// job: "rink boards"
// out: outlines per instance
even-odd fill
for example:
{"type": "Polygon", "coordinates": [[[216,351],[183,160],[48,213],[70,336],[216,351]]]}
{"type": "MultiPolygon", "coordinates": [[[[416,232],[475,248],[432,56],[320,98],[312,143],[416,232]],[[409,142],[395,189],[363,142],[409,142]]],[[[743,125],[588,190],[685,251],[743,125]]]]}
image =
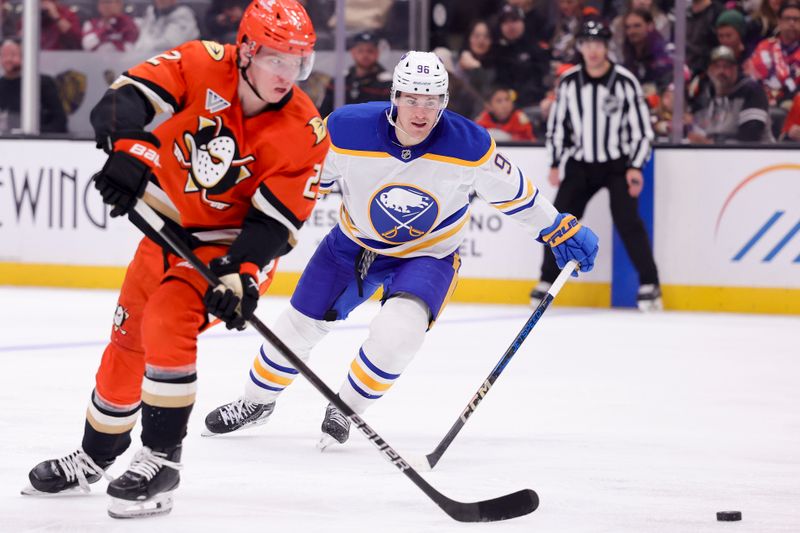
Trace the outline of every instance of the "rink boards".
{"type": "MultiPolygon", "coordinates": [[[[653,177],[655,183],[652,207],[643,201],[643,217],[653,228],[654,247],[667,308],[800,314],[800,153],[784,150],[713,149],[709,150],[659,149],[654,156],[653,177]]],[[[90,177],[102,164],[105,156],[89,141],[0,140],[0,285],[30,285],[76,287],[118,287],[140,236],[126,220],[110,219],[97,193],[90,185],[90,177]]],[[[464,262],[454,301],[523,303],[539,272],[543,249],[528,232],[481,201],[475,199],[467,239],[460,251],[464,262]]],[[[611,259],[621,251],[613,243],[607,192],[602,191],[591,201],[584,220],[601,238],[601,251],[594,272],[566,285],[556,301],[561,304],[602,307],[610,305],[613,289],[618,293],[636,285],[623,261],[611,259]]],[[[277,294],[290,294],[308,257],[338,217],[339,195],[333,194],[322,199],[304,227],[297,248],[281,261],[280,272],[270,292],[277,294]]],[[[501,150],[524,170],[551,200],[556,192],[545,180],[547,170],[543,148],[510,146],[501,150]]]]}

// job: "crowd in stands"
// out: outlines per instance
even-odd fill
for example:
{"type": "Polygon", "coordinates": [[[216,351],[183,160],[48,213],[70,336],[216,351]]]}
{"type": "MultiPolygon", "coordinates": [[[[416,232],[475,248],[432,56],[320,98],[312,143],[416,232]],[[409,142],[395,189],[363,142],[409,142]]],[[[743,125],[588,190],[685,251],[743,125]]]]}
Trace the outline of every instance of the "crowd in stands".
{"type": "MultiPolygon", "coordinates": [[[[610,57],[633,72],[643,86],[658,140],[669,141],[674,113],[675,0],[431,0],[429,41],[451,74],[450,108],[485,125],[498,140],[530,141],[544,138],[549,111],[558,77],[580,60],[575,48],[576,34],[586,19],[602,20],[611,28],[610,57]]],[[[800,142],[800,0],[687,0],[683,125],[685,142],[704,144],[735,142],[800,142]]],[[[200,38],[233,43],[247,0],[41,0],[41,48],[45,50],[126,51],[133,50],[159,52],[187,40],[200,38]]],[[[381,64],[381,50],[407,48],[409,0],[346,0],[347,47],[354,63],[346,73],[346,103],[388,99],[391,84],[390,65],[381,64]]],[[[318,50],[333,49],[335,20],[335,0],[303,0],[319,34],[318,50]]],[[[316,72],[304,86],[324,114],[333,110],[333,81],[330,73],[316,72]]],[[[5,38],[21,35],[21,0],[0,0],[0,34],[5,38]]]]}

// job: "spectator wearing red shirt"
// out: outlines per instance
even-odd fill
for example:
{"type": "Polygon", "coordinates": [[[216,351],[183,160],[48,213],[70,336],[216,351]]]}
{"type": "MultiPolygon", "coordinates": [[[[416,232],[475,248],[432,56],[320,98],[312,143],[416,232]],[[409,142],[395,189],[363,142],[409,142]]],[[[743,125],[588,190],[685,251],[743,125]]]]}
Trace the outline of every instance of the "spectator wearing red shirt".
{"type": "Polygon", "coordinates": [[[781,141],[794,142],[800,142],[800,92],[793,97],[791,109],[782,127],[780,138],[781,141]]]}
{"type": "Polygon", "coordinates": [[[41,0],[41,30],[40,41],[42,50],[75,50],[81,48],[81,39],[82,35],[78,16],[67,7],[61,4],[56,0],[41,0]]]}
{"type": "Polygon", "coordinates": [[[506,87],[497,87],[491,91],[485,105],[485,109],[474,121],[487,129],[495,141],[535,141],[536,139],[533,133],[531,122],[521,110],[514,108],[513,91],[506,87]]]}
{"type": "Polygon", "coordinates": [[[761,82],[767,93],[771,106],[779,106],[788,105],[800,84],[800,3],[791,0],[782,4],[779,12],[778,35],[761,41],[751,56],[749,71],[753,77],[761,82]]]}
{"type": "Polygon", "coordinates": [[[91,51],[116,51],[123,52],[132,49],[139,35],[139,31],[133,19],[123,12],[124,5],[123,0],[98,0],[97,7],[100,16],[87,21],[83,24],[83,32],[82,45],[84,50],[91,51]]]}

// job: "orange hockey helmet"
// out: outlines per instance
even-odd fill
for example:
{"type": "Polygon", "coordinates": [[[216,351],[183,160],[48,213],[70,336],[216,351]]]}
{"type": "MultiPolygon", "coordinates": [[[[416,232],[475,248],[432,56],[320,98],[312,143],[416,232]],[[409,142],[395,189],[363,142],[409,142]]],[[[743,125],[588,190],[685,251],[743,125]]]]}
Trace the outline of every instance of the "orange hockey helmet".
{"type": "Polygon", "coordinates": [[[259,48],[263,46],[283,53],[308,57],[312,55],[316,39],[316,35],[311,21],[303,6],[296,0],[254,0],[247,8],[241,20],[237,37],[237,45],[241,46],[245,43],[250,43],[251,48],[250,53],[255,55],[259,48]]]}

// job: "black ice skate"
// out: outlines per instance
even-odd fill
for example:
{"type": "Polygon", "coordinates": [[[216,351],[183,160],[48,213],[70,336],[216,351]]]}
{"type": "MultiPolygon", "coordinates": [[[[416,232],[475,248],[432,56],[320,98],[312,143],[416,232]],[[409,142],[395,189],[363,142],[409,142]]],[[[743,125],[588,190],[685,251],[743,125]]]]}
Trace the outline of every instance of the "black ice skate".
{"type": "Polygon", "coordinates": [[[29,473],[30,485],[20,492],[24,495],[39,495],[81,491],[85,493],[90,493],[89,485],[104,477],[109,480],[113,478],[105,472],[115,461],[94,462],[81,448],[77,450],[61,458],[43,461],[34,467],[29,473]]]}
{"type": "Polygon", "coordinates": [[[261,404],[248,401],[243,398],[239,398],[235,401],[216,408],[208,414],[205,420],[206,429],[201,435],[210,436],[224,434],[242,429],[261,425],[266,423],[274,410],[275,401],[265,404],[261,404]]]}
{"type": "Polygon", "coordinates": [[[547,292],[551,288],[551,283],[543,282],[540,281],[532,290],[530,294],[530,304],[532,308],[536,309],[541,302],[546,296],[547,292]]]}
{"type": "Polygon", "coordinates": [[[659,286],[655,284],[646,284],[639,287],[637,297],[637,305],[640,311],[647,312],[663,310],[663,304],[661,296],[661,291],[659,286]]]}
{"type": "Polygon", "coordinates": [[[328,404],[323,422],[321,426],[322,434],[321,438],[318,444],[318,448],[323,451],[335,441],[341,444],[345,443],[349,439],[350,420],[346,415],[332,404],[328,404]]]}
{"type": "Polygon", "coordinates": [[[178,487],[180,480],[179,470],[183,467],[180,461],[182,449],[180,445],[172,448],[153,450],[145,446],[136,453],[128,470],[108,485],[107,492],[112,498],[107,513],[114,518],[138,518],[169,513],[173,505],[172,492],[178,487]]]}

